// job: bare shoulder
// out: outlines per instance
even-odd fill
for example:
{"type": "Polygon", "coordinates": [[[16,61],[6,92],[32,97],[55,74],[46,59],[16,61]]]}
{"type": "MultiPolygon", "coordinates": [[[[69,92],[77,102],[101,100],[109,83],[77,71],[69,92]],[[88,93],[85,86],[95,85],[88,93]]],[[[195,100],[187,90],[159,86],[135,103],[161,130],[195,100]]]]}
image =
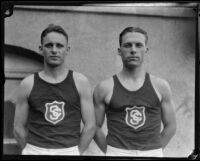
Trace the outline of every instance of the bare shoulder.
{"type": "Polygon", "coordinates": [[[111,78],[106,79],[98,84],[97,85],[95,88],[94,93],[95,98],[97,98],[101,100],[104,100],[106,104],[107,103],[110,101],[112,94],[114,84],[112,76],[111,78]]]}
{"type": "Polygon", "coordinates": [[[32,74],[26,77],[22,80],[20,85],[25,86],[31,86],[29,85],[33,84],[34,80],[34,74],[32,74]]]}
{"type": "Polygon", "coordinates": [[[32,74],[28,76],[23,79],[20,85],[21,86],[27,90],[31,91],[30,90],[32,89],[34,82],[34,74],[32,74]]]}
{"type": "Polygon", "coordinates": [[[73,74],[73,76],[76,82],[82,83],[86,83],[89,82],[88,79],[84,74],[74,71],[73,74]]]}
{"type": "Polygon", "coordinates": [[[77,72],[74,71],[73,74],[73,78],[75,82],[75,84],[80,94],[81,91],[85,92],[83,91],[87,90],[91,90],[91,86],[89,80],[88,79],[84,74],[77,72]]]}
{"type": "Polygon", "coordinates": [[[150,76],[152,83],[161,88],[165,88],[163,89],[167,88],[170,88],[170,86],[167,80],[164,79],[156,76],[154,75],[150,75],[150,76]]]}
{"type": "Polygon", "coordinates": [[[167,95],[171,94],[171,88],[168,81],[162,78],[158,77],[154,75],[150,75],[150,77],[152,84],[154,88],[161,96],[162,97],[166,96],[167,95]]]}
{"type": "Polygon", "coordinates": [[[15,104],[17,103],[18,98],[24,97],[28,97],[32,88],[34,80],[34,75],[32,74],[28,76],[23,79],[18,86],[14,89],[12,94],[9,96],[8,100],[15,104]]]}
{"type": "Polygon", "coordinates": [[[28,76],[23,79],[20,84],[17,90],[19,95],[23,95],[27,97],[28,97],[33,87],[34,79],[34,74],[32,74],[28,76]]]}
{"type": "Polygon", "coordinates": [[[97,85],[95,89],[102,92],[109,92],[113,87],[114,83],[113,82],[113,78],[112,77],[107,79],[106,79],[101,82],[98,84],[97,85]]]}
{"type": "Polygon", "coordinates": [[[75,84],[76,87],[80,96],[85,96],[86,94],[86,93],[90,95],[91,95],[92,91],[90,83],[88,79],[84,74],[77,72],[74,71],[73,73],[73,77],[75,84]]]}

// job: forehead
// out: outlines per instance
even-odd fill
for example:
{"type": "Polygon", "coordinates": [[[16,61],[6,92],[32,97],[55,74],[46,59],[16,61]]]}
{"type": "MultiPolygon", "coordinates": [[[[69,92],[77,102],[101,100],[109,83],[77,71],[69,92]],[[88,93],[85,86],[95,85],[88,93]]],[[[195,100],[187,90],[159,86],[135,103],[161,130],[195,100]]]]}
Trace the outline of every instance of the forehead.
{"type": "Polygon", "coordinates": [[[55,32],[51,32],[49,33],[44,37],[43,38],[43,43],[54,42],[64,43],[62,44],[67,43],[66,37],[62,34],[60,33],[55,32]]]}
{"type": "Polygon", "coordinates": [[[124,35],[123,35],[122,39],[122,43],[131,42],[138,42],[145,43],[146,38],[144,34],[137,32],[128,32],[124,35]]]}

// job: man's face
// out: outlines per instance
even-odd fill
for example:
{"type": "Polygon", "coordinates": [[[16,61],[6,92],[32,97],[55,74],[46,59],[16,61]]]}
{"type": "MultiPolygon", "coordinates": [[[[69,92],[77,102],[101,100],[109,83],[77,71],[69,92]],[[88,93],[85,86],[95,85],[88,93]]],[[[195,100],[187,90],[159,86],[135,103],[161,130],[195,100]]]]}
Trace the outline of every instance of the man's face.
{"type": "Polygon", "coordinates": [[[123,34],[121,46],[118,50],[120,57],[121,55],[122,61],[124,66],[130,69],[140,66],[142,64],[144,55],[147,51],[147,49],[145,41],[145,35],[141,34],[143,33],[135,32],[129,32],[124,35],[123,34]]]}
{"type": "Polygon", "coordinates": [[[41,52],[42,51],[44,56],[44,60],[46,64],[52,67],[55,67],[60,65],[63,64],[66,55],[69,49],[69,47],[67,45],[67,41],[64,35],[61,34],[56,32],[50,32],[44,37],[43,38],[43,42],[41,47],[40,48],[41,52]]]}

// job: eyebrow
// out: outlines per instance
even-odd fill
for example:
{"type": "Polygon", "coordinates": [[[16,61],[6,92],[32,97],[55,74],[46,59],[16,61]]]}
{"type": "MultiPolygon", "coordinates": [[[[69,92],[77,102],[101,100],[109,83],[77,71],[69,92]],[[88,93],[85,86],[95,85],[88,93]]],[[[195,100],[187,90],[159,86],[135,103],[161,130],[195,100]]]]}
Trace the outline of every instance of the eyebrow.
{"type": "Polygon", "coordinates": [[[63,45],[63,44],[58,42],[58,43],[49,42],[43,45],[55,44],[58,45],[63,45]]]}
{"type": "Polygon", "coordinates": [[[135,44],[140,43],[141,44],[145,44],[145,41],[144,43],[140,41],[130,41],[132,42],[128,41],[128,42],[121,43],[124,44],[133,44],[134,43],[135,44]]]}

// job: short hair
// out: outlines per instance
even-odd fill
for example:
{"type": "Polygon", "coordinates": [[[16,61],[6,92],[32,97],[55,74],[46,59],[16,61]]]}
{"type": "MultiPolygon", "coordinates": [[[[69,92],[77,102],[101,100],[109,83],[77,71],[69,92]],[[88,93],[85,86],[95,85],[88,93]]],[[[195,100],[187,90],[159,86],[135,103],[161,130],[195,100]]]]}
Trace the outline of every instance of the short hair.
{"type": "Polygon", "coordinates": [[[48,27],[44,29],[41,34],[41,45],[43,42],[43,38],[48,34],[52,32],[56,32],[62,34],[64,37],[65,35],[65,37],[68,43],[68,35],[64,29],[60,26],[58,25],[50,24],[47,26],[48,27]]]}
{"type": "Polygon", "coordinates": [[[122,43],[122,38],[126,33],[131,32],[138,32],[144,35],[145,37],[145,43],[147,43],[148,37],[147,32],[144,30],[138,27],[128,27],[126,28],[120,33],[119,38],[119,43],[120,47],[122,43]]]}

